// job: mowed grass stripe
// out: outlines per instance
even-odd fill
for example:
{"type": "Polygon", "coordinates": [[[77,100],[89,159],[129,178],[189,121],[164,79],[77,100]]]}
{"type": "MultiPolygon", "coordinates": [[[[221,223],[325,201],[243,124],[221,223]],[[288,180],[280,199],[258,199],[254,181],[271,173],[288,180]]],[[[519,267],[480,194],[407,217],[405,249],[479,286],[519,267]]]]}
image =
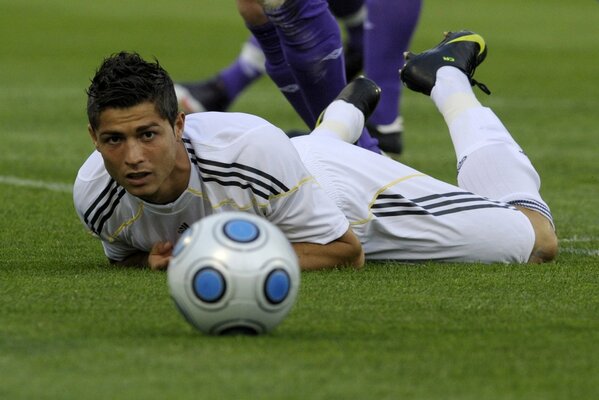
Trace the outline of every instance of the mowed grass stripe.
{"type": "Polygon", "coordinates": [[[49,182],[38,180],[25,179],[12,176],[4,176],[0,175],[0,184],[41,189],[59,192],[68,193],[73,193],[73,185],[64,183],[53,182],[49,182]]]}

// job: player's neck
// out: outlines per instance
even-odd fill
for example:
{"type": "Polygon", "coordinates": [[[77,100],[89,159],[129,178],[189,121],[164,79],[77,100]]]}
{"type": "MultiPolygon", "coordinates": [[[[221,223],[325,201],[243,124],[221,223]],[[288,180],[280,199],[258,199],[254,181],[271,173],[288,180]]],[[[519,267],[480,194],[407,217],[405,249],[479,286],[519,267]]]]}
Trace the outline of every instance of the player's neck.
{"type": "Polygon", "coordinates": [[[177,151],[175,160],[175,164],[169,176],[162,186],[161,190],[162,194],[159,199],[157,198],[150,200],[142,197],[141,199],[147,203],[158,204],[167,204],[175,202],[187,189],[189,185],[191,168],[191,162],[188,156],[187,151],[182,141],[177,144],[177,151]]]}
{"type": "Polygon", "coordinates": [[[175,166],[171,175],[172,189],[173,198],[169,202],[174,201],[182,195],[187,189],[189,185],[191,166],[191,162],[188,156],[187,151],[182,140],[178,144],[175,166]]]}

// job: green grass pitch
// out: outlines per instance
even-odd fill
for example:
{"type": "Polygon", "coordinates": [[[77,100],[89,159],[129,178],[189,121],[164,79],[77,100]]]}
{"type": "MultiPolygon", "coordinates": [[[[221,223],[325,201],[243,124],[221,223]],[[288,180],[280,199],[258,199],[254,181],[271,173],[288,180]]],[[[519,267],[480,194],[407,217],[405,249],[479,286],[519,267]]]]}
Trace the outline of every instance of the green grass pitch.
{"type": "MultiPolygon", "coordinates": [[[[592,0],[426,1],[412,48],[417,52],[438,43],[444,30],[472,29],[487,39],[490,55],[476,74],[494,93],[478,97],[495,110],[532,159],[543,178],[542,193],[552,207],[561,243],[561,256],[550,265],[368,264],[362,271],[340,270],[304,273],[298,301],[288,318],[271,334],[259,337],[208,338],[193,330],[176,311],[168,295],[165,273],[112,268],[104,260],[100,244],[86,234],[76,217],[68,189],[80,165],[93,148],[86,131],[84,90],[102,57],[125,48],[158,58],[177,81],[205,77],[231,62],[247,34],[232,1],[214,0],[142,1],[0,0],[0,399],[599,399],[599,45],[599,2],[592,0]]],[[[455,161],[444,123],[427,97],[406,91],[402,106],[406,122],[405,162],[448,181],[455,180],[455,161]]],[[[260,80],[234,104],[234,110],[260,114],[285,129],[302,128],[301,122],[267,78],[260,80]]]]}

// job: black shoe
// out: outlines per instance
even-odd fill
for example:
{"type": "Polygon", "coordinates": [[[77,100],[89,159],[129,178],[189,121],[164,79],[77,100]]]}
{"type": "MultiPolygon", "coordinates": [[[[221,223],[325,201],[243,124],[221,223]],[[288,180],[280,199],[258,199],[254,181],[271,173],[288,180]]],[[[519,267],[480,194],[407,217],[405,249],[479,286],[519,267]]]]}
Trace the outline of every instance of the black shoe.
{"type": "Polygon", "coordinates": [[[473,77],[476,67],[483,62],[487,54],[487,47],[483,38],[478,34],[468,31],[446,33],[445,39],[434,48],[418,54],[406,53],[406,63],[400,71],[400,77],[404,84],[412,90],[429,95],[435,83],[437,70],[444,66],[452,66],[456,67],[465,73],[473,86],[478,86],[483,92],[490,94],[489,89],[483,84],[476,81],[473,77]]]}
{"type": "Polygon", "coordinates": [[[291,138],[303,136],[310,134],[310,132],[303,130],[296,129],[292,129],[285,132],[289,138],[291,138]]]}
{"type": "Polygon", "coordinates": [[[190,83],[183,83],[175,84],[175,89],[180,109],[186,113],[191,113],[207,111],[225,111],[231,104],[231,100],[228,96],[222,80],[218,76],[210,79],[202,81],[190,83]]]}
{"type": "Polygon", "coordinates": [[[399,155],[402,153],[403,147],[402,134],[403,136],[403,120],[400,115],[393,123],[386,125],[379,125],[367,124],[366,127],[371,135],[378,140],[379,146],[384,152],[399,155]]]}
{"type": "Polygon", "coordinates": [[[374,111],[380,99],[381,89],[375,82],[365,77],[361,76],[346,85],[344,88],[334,100],[342,100],[355,106],[364,114],[365,122],[374,111]]]}

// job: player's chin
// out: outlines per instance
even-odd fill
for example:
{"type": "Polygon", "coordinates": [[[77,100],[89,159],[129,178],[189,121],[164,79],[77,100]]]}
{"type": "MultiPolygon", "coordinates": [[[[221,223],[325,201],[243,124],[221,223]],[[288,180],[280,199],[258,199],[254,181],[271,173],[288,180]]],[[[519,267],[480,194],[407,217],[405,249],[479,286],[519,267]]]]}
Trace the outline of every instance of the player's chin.
{"type": "Polygon", "coordinates": [[[154,188],[150,185],[139,185],[123,184],[124,189],[131,195],[151,202],[155,194],[154,188]]]}

